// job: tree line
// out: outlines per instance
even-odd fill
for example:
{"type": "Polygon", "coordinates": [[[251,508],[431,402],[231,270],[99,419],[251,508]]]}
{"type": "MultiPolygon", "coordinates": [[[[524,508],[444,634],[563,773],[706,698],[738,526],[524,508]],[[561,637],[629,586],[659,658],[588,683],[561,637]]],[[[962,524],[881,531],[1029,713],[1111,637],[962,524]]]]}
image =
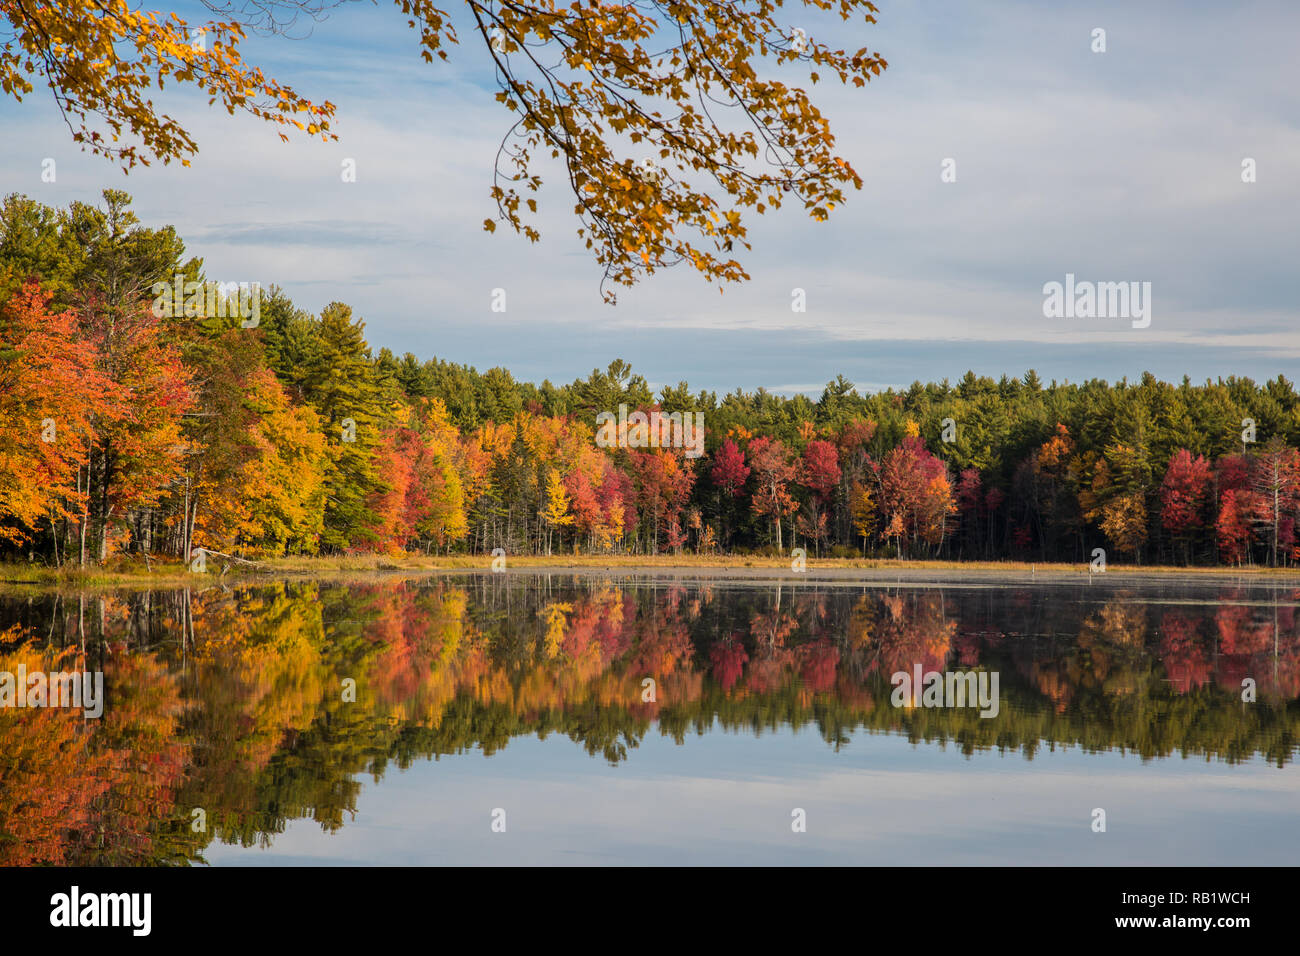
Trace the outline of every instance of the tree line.
{"type": "Polygon", "coordinates": [[[101,204],[54,209],[17,194],[5,199],[0,214],[0,554],[57,565],[103,562],[116,555],[192,557],[200,548],[247,556],[376,552],[748,552],[805,548],[809,554],[971,560],[1089,560],[1098,546],[1114,561],[1291,565],[1300,557],[1295,524],[1300,511],[1300,397],[1287,379],[1165,383],[1146,373],[1137,381],[1042,382],[1032,369],[1020,378],[975,376],[862,395],[841,375],[818,396],[692,391],[685,381],[655,390],[622,359],[567,385],[519,382],[510,373],[371,348],[361,319],[338,301],[311,315],[274,284],[261,294],[254,323],[218,297],[159,310],[158,288],[203,288],[208,278],[172,227],[149,228],[137,221],[125,192],[105,190],[101,204]],[[704,455],[682,447],[655,447],[633,426],[612,448],[596,440],[598,417],[624,406],[646,414],[694,413],[704,421],[704,455]]]}

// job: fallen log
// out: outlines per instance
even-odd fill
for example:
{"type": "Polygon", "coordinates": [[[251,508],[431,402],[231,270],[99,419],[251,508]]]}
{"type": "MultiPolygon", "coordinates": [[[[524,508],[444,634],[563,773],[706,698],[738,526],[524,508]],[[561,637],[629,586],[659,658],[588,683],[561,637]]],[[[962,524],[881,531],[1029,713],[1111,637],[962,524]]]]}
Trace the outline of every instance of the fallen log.
{"type": "MultiPolygon", "coordinates": [[[[192,557],[195,552],[201,552],[207,556],[217,556],[227,560],[250,566],[259,570],[266,570],[264,563],[254,561],[236,556],[231,554],[200,546],[194,546],[191,551],[192,557]]],[[[222,569],[222,575],[229,569],[229,563],[222,569]]]]}

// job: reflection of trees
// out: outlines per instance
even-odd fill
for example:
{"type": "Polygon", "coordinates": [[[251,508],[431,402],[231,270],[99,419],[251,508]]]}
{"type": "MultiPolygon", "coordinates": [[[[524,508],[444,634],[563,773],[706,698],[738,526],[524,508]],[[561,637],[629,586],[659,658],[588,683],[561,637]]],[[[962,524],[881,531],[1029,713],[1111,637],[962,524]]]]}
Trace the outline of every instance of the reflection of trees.
{"type": "Polygon", "coordinates": [[[920,663],[924,671],[944,670],[958,622],[949,618],[942,594],[930,590],[885,595],[879,599],[884,612],[878,616],[873,641],[875,649],[874,669],[887,676],[900,671],[912,672],[915,664],[920,663]]]}
{"type": "Polygon", "coordinates": [[[716,642],[710,647],[709,656],[713,681],[724,693],[729,692],[740,678],[749,659],[741,634],[733,632],[723,639],[716,642]]]}
{"type": "Polygon", "coordinates": [[[178,681],[152,653],[112,655],[106,663],[90,662],[74,648],[44,653],[25,643],[8,654],[0,654],[0,671],[52,672],[102,668],[109,702],[100,718],[87,720],[79,709],[47,708],[26,709],[0,708],[0,864],[130,865],[158,861],[182,861],[196,853],[199,842],[175,835],[168,823],[185,770],[186,747],[176,738],[181,706],[178,681]]]}
{"type": "Polygon", "coordinates": [[[726,592],[568,581],[483,580],[383,583],[343,587],[299,583],[56,602],[19,609],[27,628],[0,641],[0,652],[40,659],[46,652],[16,642],[35,635],[84,659],[103,660],[113,690],[104,720],[87,722],[60,711],[0,711],[0,863],[134,863],[195,859],[208,839],[265,844],[292,819],[312,819],[331,831],[345,825],[356,807],[360,776],[473,749],[493,754],[518,736],[561,734],[610,763],[628,759],[653,724],[679,744],[715,725],[755,733],[813,725],[833,747],[849,744],[853,731],[901,733],[914,741],[951,742],[967,754],[994,748],[1033,756],[1042,745],[1131,751],[1147,759],[1181,753],[1239,761],[1260,753],[1279,765],[1291,759],[1300,726],[1300,635],[1292,606],[1227,594],[1219,604],[1150,605],[1132,594],[1046,604],[1026,592],[903,590],[850,592],[803,587],[726,592]],[[889,676],[920,664],[924,670],[981,668],[1001,673],[999,717],[980,719],[977,709],[893,708],[889,676]],[[1260,703],[1240,703],[1241,678],[1258,682],[1260,703]],[[193,834],[189,814],[197,806],[207,811],[208,833],[193,834]],[[356,681],[356,703],[343,700],[343,679],[356,681]],[[646,678],[654,679],[654,699],[643,699],[646,678]]]}
{"type": "MultiPolygon", "coordinates": [[[[0,863],[7,865],[68,864],[75,851],[69,836],[92,833],[93,804],[111,784],[108,773],[116,755],[94,750],[86,722],[79,713],[52,709],[21,710],[0,707],[0,863]]],[[[0,657],[0,669],[14,674],[21,664],[29,670],[45,670],[48,665],[73,666],[72,655],[46,656],[27,645],[0,657]]],[[[12,639],[18,636],[13,630],[4,636],[12,639]]]]}
{"type": "Polygon", "coordinates": [[[1147,625],[1145,607],[1122,596],[1118,600],[1107,603],[1086,614],[1079,623],[1076,636],[1066,647],[1058,644],[1038,648],[1029,655],[1017,654],[1017,669],[1041,695],[1051,701],[1058,713],[1063,713],[1074,703],[1085,697],[1134,694],[1154,679],[1145,648],[1147,625]]]}

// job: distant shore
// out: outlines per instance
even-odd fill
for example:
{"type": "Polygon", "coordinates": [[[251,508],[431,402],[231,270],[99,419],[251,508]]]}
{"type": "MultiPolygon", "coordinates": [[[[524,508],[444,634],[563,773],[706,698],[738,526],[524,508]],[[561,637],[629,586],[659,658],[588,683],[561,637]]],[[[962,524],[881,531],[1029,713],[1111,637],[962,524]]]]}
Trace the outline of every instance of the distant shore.
{"type": "MultiPolygon", "coordinates": [[[[679,579],[803,582],[842,585],[862,584],[965,585],[1102,583],[1110,582],[1130,584],[1183,582],[1207,584],[1300,584],[1300,568],[1112,565],[1100,573],[1081,563],[915,561],[876,559],[807,558],[805,569],[795,570],[792,558],[755,555],[567,555],[507,555],[501,572],[510,575],[538,573],[679,579]]],[[[184,587],[274,579],[392,577],[491,572],[494,559],[489,555],[424,556],[369,555],[278,558],[243,565],[210,556],[206,572],[196,573],[178,561],[119,559],[101,567],[59,569],[24,563],[0,563],[0,587],[8,589],[184,587]]]]}

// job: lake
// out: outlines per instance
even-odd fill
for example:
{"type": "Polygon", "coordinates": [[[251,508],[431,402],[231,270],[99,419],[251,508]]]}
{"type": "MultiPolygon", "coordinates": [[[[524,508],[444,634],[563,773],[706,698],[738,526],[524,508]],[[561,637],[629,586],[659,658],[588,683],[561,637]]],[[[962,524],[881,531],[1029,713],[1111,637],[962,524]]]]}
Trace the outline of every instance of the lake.
{"type": "Polygon", "coordinates": [[[1300,836],[1300,618],[1300,586],[1288,581],[1111,577],[1009,580],[953,572],[925,579],[622,572],[511,572],[271,581],[175,589],[0,594],[0,672],[102,672],[103,714],[89,719],[77,708],[0,706],[0,864],[876,864],[1291,865],[1300,836]]]}

